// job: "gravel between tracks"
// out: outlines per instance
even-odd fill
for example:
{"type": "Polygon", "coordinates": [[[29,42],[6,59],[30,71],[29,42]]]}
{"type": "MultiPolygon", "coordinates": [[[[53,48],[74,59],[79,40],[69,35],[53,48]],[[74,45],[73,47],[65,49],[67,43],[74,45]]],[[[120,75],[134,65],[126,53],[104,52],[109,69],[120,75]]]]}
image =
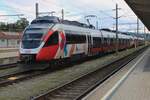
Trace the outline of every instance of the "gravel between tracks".
{"type": "Polygon", "coordinates": [[[0,100],[25,100],[30,99],[31,96],[34,96],[45,92],[50,89],[55,88],[55,87],[70,81],[80,76],[84,73],[86,73],[90,71],[92,71],[101,67],[109,62],[111,62],[122,57],[131,53],[135,51],[135,49],[130,49],[130,50],[119,52],[118,56],[114,54],[109,55],[104,57],[98,58],[98,59],[86,62],[83,63],[78,65],[54,72],[41,76],[34,78],[30,80],[28,80],[5,87],[0,88],[0,100]]]}

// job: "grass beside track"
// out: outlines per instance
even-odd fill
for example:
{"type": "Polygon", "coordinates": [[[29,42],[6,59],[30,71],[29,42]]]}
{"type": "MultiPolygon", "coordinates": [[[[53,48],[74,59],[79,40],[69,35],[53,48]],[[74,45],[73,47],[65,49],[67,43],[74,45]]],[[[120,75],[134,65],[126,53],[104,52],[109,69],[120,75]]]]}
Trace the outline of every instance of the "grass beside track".
{"type": "Polygon", "coordinates": [[[4,87],[0,88],[0,100],[25,100],[30,99],[31,96],[35,96],[42,93],[46,92],[48,90],[56,87],[72,80],[86,73],[91,72],[94,70],[98,69],[107,64],[123,57],[134,52],[136,50],[141,48],[143,47],[140,47],[136,49],[130,49],[125,51],[119,52],[119,54],[118,55],[114,54],[110,54],[110,55],[93,60],[86,62],[83,63],[78,65],[73,65],[75,66],[71,67],[61,70],[57,70],[59,71],[54,72],[41,76],[34,78],[30,80],[25,81],[4,87]]]}
{"type": "Polygon", "coordinates": [[[13,68],[4,69],[0,70],[0,77],[3,76],[5,76],[9,74],[19,72],[20,70],[20,68],[18,67],[11,67],[13,68]]]}

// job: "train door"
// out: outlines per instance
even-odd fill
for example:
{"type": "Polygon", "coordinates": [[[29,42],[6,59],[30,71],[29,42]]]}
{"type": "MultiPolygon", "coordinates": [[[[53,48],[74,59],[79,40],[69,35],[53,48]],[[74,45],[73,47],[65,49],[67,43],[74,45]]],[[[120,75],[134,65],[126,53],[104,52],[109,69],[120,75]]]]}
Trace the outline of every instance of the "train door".
{"type": "Polygon", "coordinates": [[[101,33],[101,47],[103,53],[104,50],[104,39],[102,31],[100,31],[101,33]]]}
{"type": "Polygon", "coordinates": [[[91,54],[92,42],[92,40],[91,35],[88,35],[88,54],[91,54]]]}

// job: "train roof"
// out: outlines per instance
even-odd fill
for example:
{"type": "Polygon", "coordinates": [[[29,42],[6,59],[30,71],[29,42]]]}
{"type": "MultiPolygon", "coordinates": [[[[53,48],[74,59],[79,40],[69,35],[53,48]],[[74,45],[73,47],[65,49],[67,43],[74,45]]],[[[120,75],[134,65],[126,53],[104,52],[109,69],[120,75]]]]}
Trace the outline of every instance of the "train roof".
{"type": "MultiPolygon", "coordinates": [[[[73,31],[77,33],[75,34],[89,34],[87,33],[92,34],[93,37],[103,37],[101,36],[105,37],[114,38],[116,37],[116,33],[115,32],[111,32],[103,30],[98,30],[86,28],[81,27],[77,26],[62,24],[57,24],[55,25],[57,26],[53,27],[57,29],[57,27],[61,27],[63,30],[68,31],[73,31]]],[[[118,37],[124,39],[130,39],[134,37],[132,36],[123,34],[119,33],[118,32],[118,37]]],[[[71,33],[69,34],[73,34],[75,33],[71,33]]]]}
{"type": "Polygon", "coordinates": [[[50,28],[55,24],[32,24],[27,27],[28,28],[50,28]]]}
{"type": "Polygon", "coordinates": [[[61,21],[58,17],[54,16],[42,16],[44,17],[39,17],[35,19],[30,23],[33,24],[40,24],[38,23],[42,24],[46,24],[55,23],[60,23],[68,25],[72,25],[86,28],[94,28],[94,27],[90,25],[90,26],[84,23],[83,23],[76,21],[62,20],[61,21]]]}
{"type": "Polygon", "coordinates": [[[44,17],[39,17],[35,19],[30,23],[33,24],[47,24],[56,23],[60,23],[60,21],[58,17],[52,16],[42,16],[44,17]]]}
{"type": "MultiPolygon", "coordinates": [[[[108,30],[110,31],[106,30],[98,30],[90,28],[89,27],[89,26],[83,23],[81,23],[77,21],[73,21],[65,20],[61,21],[58,17],[54,16],[42,16],[44,17],[39,17],[32,21],[31,24],[30,26],[29,24],[29,28],[51,28],[53,24],[55,26],[57,27],[53,27],[56,28],[58,27],[56,26],[60,26],[65,30],[69,31],[69,30],[73,31],[77,31],[80,32],[75,34],[85,34],[89,33],[89,34],[91,33],[93,37],[97,37],[101,36],[105,37],[114,38],[116,37],[116,33],[114,31],[108,30]]],[[[120,32],[118,32],[118,37],[124,39],[132,39],[130,38],[134,39],[138,37],[130,36],[132,35],[123,34],[120,32]]],[[[141,39],[140,37],[139,39],[141,39]]]]}

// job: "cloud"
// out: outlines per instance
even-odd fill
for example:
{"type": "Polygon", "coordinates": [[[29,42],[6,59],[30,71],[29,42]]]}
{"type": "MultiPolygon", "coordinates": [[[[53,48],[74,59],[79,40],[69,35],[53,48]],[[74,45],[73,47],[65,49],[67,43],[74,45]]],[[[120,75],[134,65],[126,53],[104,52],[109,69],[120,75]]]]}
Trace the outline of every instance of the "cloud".
{"type": "MultiPolygon", "coordinates": [[[[1,16],[0,19],[1,22],[9,22],[7,21],[11,22],[13,21],[9,18],[11,17],[3,16],[1,16]]],[[[0,10],[0,15],[7,15],[8,13],[9,12],[3,11],[0,10]]]]}
{"type": "MultiPolygon", "coordinates": [[[[42,12],[47,12],[54,11],[56,12],[55,15],[61,17],[61,10],[63,7],[65,14],[65,19],[81,21],[81,22],[85,22],[84,16],[91,14],[96,15],[99,19],[91,19],[94,25],[96,20],[99,20],[100,25],[98,26],[107,27],[111,27],[115,22],[116,21],[109,16],[114,16],[115,18],[115,11],[111,10],[114,9],[115,9],[115,4],[118,3],[120,9],[121,8],[123,9],[119,11],[119,16],[123,16],[121,15],[125,16],[119,19],[120,24],[121,23],[126,22],[134,22],[136,21],[136,17],[134,17],[133,18],[134,14],[128,6],[124,1],[125,0],[73,0],[75,1],[71,0],[11,0],[11,3],[10,0],[5,0],[5,5],[7,5],[10,9],[14,10],[10,14],[19,13],[25,14],[25,18],[26,16],[30,21],[34,19],[35,17],[35,3],[38,2],[39,4],[39,11],[42,12]],[[101,9],[104,13],[100,12],[101,9]],[[107,17],[107,19],[104,18],[107,17]],[[129,15],[132,15],[132,17],[131,16],[129,15]]],[[[5,11],[3,13],[7,14],[5,11]]],[[[126,26],[122,26],[120,27],[124,27],[126,26]]]]}
{"type": "Polygon", "coordinates": [[[65,18],[73,21],[74,20],[78,21],[82,19],[82,16],[66,16],[65,18]]]}
{"type": "Polygon", "coordinates": [[[27,0],[23,2],[24,1],[18,2],[17,1],[19,0],[13,0],[15,1],[11,2],[8,0],[6,0],[5,3],[6,5],[15,11],[16,12],[11,12],[14,13],[21,13],[25,15],[25,17],[26,17],[30,20],[34,19],[35,17],[35,3],[38,2],[39,4],[39,11],[42,12],[47,12],[54,11],[59,12],[61,11],[61,7],[60,7],[59,3],[54,0],[55,1],[49,0],[27,0]]]}

